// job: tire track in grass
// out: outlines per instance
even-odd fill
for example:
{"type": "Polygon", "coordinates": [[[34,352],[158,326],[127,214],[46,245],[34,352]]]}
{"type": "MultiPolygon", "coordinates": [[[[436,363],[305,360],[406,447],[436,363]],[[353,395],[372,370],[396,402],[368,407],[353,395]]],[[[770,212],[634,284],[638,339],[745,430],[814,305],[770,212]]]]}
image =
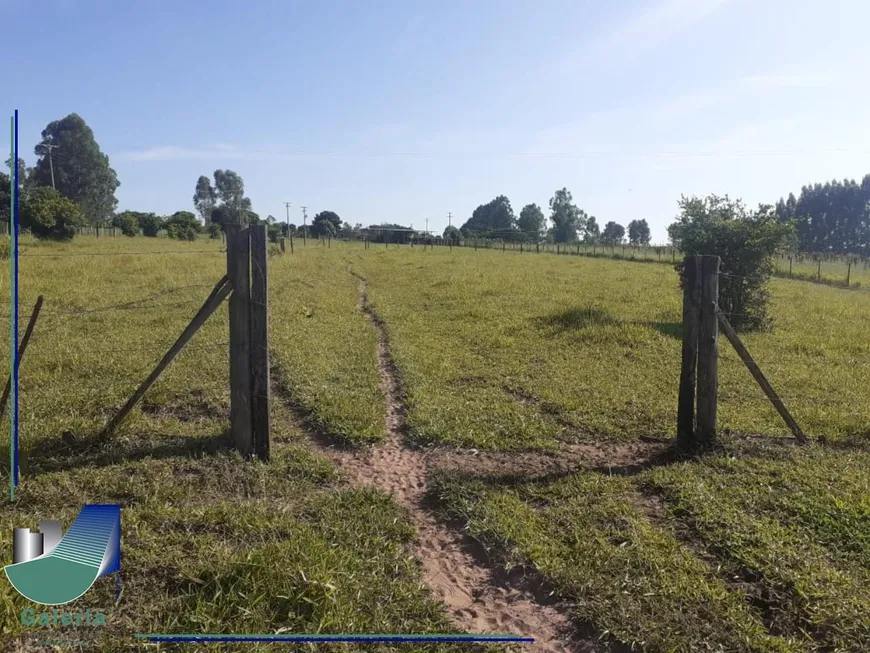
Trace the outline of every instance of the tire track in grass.
{"type": "Polygon", "coordinates": [[[565,606],[539,600],[535,595],[543,589],[542,582],[527,578],[517,582],[488,569],[478,561],[472,538],[438,522],[425,507],[428,485],[429,454],[404,446],[405,410],[400,375],[391,354],[386,326],[368,302],[367,281],[348,267],[348,272],[360,280],[360,308],[371,321],[378,334],[377,356],[382,389],[386,402],[386,444],[356,453],[331,450],[330,454],[354,484],[375,486],[389,494],[406,510],[417,531],[415,554],[421,565],[424,581],[438,599],[444,602],[453,621],[458,627],[473,633],[506,632],[534,638],[537,643],[525,646],[524,650],[551,651],[593,651],[601,648],[594,639],[581,639],[575,636],[565,606]]]}

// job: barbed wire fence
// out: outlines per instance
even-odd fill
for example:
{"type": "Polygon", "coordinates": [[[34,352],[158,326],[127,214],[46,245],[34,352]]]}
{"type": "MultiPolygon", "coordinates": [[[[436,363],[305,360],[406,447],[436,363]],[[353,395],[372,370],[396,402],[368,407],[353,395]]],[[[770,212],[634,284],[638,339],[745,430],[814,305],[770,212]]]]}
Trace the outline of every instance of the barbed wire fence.
{"type": "MultiPolygon", "coordinates": [[[[54,295],[49,284],[38,284],[43,290],[35,311],[28,305],[20,305],[20,325],[32,323],[24,340],[19,340],[19,365],[22,394],[32,416],[56,424],[49,415],[54,397],[59,406],[63,402],[66,418],[86,429],[85,440],[106,440],[115,422],[111,421],[101,433],[94,426],[107,420],[132,393],[149,389],[149,376],[158,376],[178,354],[181,377],[166,386],[168,392],[183,401],[179,388],[187,383],[203,392],[213,390],[223,395],[225,403],[232,403],[230,383],[233,377],[230,367],[234,339],[239,339],[225,317],[196,333],[225,297],[236,289],[225,277],[217,284],[196,281],[216,274],[230,263],[227,248],[199,249],[166,249],[155,242],[153,250],[132,247],[115,251],[41,251],[24,247],[20,257],[39,265],[40,275],[88,275],[93,261],[114,257],[160,259],[152,265],[164,267],[158,277],[144,276],[141,283],[129,283],[130,272],[117,279],[98,275],[92,292],[63,292],[62,284],[54,295]],[[195,258],[196,264],[183,263],[174,275],[172,261],[180,257],[195,258]],[[70,264],[55,268],[51,262],[66,259],[70,264]],[[210,301],[213,305],[203,314],[210,301]]],[[[267,302],[246,301],[241,311],[251,311],[267,302]]],[[[263,226],[258,252],[266,257],[265,230],[263,226]]],[[[257,273],[265,287],[265,264],[257,262],[257,273]]],[[[9,309],[0,312],[0,323],[10,323],[9,309]]],[[[245,237],[253,239],[254,229],[244,229],[245,237]]],[[[2,374],[5,381],[9,375],[7,363],[2,374]]],[[[249,287],[235,294],[250,294],[249,287]]],[[[282,293],[280,288],[274,299],[280,301],[282,293]]]]}

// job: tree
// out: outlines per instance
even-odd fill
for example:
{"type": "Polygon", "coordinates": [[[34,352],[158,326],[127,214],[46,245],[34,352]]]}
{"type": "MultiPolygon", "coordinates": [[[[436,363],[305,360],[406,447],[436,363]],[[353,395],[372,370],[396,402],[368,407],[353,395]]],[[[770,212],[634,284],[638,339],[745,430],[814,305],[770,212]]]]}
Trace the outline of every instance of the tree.
{"type": "Polygon", "coordinates": [[[462,235],[466,237],[473,236],[485,238],[496,238],[500,240],[519,240],[522,236],[517,229],[517,222],[509,200],[506,196],[500,195],[488,203],[477,207],[470,218],[459,228],[462,235]]]}
{"type": "Polygon", "coordinates": [[[200,176],[197,182],[193,198],[193,202],[196,210],[199,213],[203,223],[208,224],[211,220],[213,211],[216,205],[217,199],[217,194],[215,190],[212,186],[210,180],[207,176],[200,176]]]}
{"type": "Polygon", "coordinates": [[[534,202],[523,207],[520,214],[517,224],[525,239],[531,242],[538,242],[543,239],[546,231],[546,219],[540,207],[534,202]]]}
{"type": "Polygon", "coordinates": [[[216,239],[220,237],[221,232],[221,228],[219,224],[215,222],[210,222],[206,225],[205,230],[210,239],[216,239]]]}
{"type": "Polygon", "coordinates": [[[870,255],[870,175],[866,175],[860,184],[848,179],[804,186],[798,199],[791,193],[787,200],[780,199],[776,204],[775,213],[780,221],[792,221],[796,226],[797,245],[802,251],[870,255]]]}
{"type": "Polygon", "coordinates": [[[450,225],[444,230],[443,235],[443,240],[449,244],[456,245],[460,243],[461,236],[460,230],[456,226],[450,225]]]}
{"type": "Polygon", "coordinates": [[[600,242],[600,229],[595,216],[590,216],[587,220],[584,230],[583,242],[587,244],[594,244],[600,242]]]}
{"type": "Polygon", "coordinates": [[[605,226],[603,233],[601,235],[601,242],[611,246],[622,243],[625,233],[625,228],[621,225],[613,221],[609,221],[605,226]]]}
{"type": "Polygon", "coordinates": [[[259,220],[259,216],[252,211],[251,200],[244,196],[244,181],[237,173],[231,170],[219,170],[214,171],[215,189],[215,195],[220,204],[211,208],[211,220],[220,224],[224,227],[231,224],[242,225],[254,224],[259,220]]]}
{"type": "Polygon", "coordinates": [[[168,237],[178,239],[185,239],[189,230],[192,230],[196,235],[201,229],[201,225],[194,213],[187,211],[178,211],[163,220],[163,225],[166,230],[168,237]]]}
{"type": "Polygon", "coordinates": [[[554,196],[550,199],[549,206],[551,212],[550,219],[553,224],[552,233],[554,241],[558,243],[576,242],[578,236],[578,232],[583,231],[587,220],[587,215],[573,203],[572,194],[565,187],[555,192],[554,196]]]}
{"type": "Polygon", "coordinates": [[[49,187],[38,187],[31,190],[26,199],[20,203],[21,219],[21,224],[31,229],[32,233],[39,238],[59,240],[71,240],[75,234],[75,228],[85,223],[85,219],[78,205],[63,197],[56,191],[49,187]]]}
{"type": "Polygon", "coordinates": [[[157,237],[160,229],[163,228],[163,222],[161,218],[152,213],[148,213],[144,214],[139,214],[138,221],[139,226],[144,236],[151,237],[157,237]]]}
{"type": "Polygon", "coordinates": [[[124,236],[133,237],[137,235],[139,228],[139,223],[137,213],[130,211],[125,211],[114,216],[111,225],[119,229],[124,236]]]}
{"type": "Polygon", "coordinates": [[[315,216],[310,227],[310,233],[314,236],[335,236],[341,228],[342,220],[334,211],[322,211],[315,216]]]}
{"type": "MultiPolygon", "coordinates": [[[[762,328],[769,325],[767,309],[769,298],[767,284],[775,269],[773,257],[789,246],[794,233],[793,225],[780,219],[772,205],[760,205],[757,211],[750,213],[740,200],[732,200],[727,196],[711,195],[705,198],[682,197],[679,203],[681,214],[668,229],[671,240],[687,255],[716,255],[721,257],[718,303],[735,329],[745,330],[762,328]]],[[[681,275],[681,285],[684,281],[682,263],[676,266],[681,275]]]]}
{"type": "Polygon", "coordinates": [[[629,242],[633,245],[648,245],[651,239],[651,232],[646,220],[642,219],[638,220],[631,220],[628,226],[628,232],[629,242]]]}
{"type": "Polygon", "coordinates": [[[112,218],[117,202],[115,192],[119,184],[116,173],[110,166],[108,156],[102,153],[91,129],[79,115],[73,113],[60,120],[52,122],[42,132],[42,142],[35,147],[35,153],[39,158],[32,172],[33,181],[36,185],[52,187],[52,163],[56,189],[63,196],[77,204],[89,223],[96,225],[107,225],[112,218]]]}

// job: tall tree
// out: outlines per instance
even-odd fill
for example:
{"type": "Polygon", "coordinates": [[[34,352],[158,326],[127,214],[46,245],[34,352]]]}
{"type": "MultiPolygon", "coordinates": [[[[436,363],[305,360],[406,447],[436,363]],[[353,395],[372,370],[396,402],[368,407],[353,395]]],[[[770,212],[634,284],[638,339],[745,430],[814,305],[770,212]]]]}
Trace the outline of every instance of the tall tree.
{"type": "MultiPolygon", "coordinates": [[[[224,226],[232,224],[246,225],[258,223],[259,217],[252,209],[251,200],[244,195],[244,182],[239,174],[231,170],[223,170],[219,169],[214,172],[214,187],[215,199],[220,202],[211,209],[211,220],[224,226]]],[[[203,184],[203,198],[208,199],[207,190],[203,184]]],[[[197,184],[197,188],[200,188],[201,177],[197,184]]]]}
{"type": "Polygon", "coordinates": [[[444,229],[443,235],[443,239],[450,244],[458,245],[460,241],[461,236],[460,232],[458,228],[452,225],[451,225],[444,229]]]}
{"type": "Polygon", "coordinates": [[[636,220],[631,221],[628,226],[628,232],[629,242],[633,245],[648,245],[651,239],[651,234],[649,226],[645,219],[636,220]]]}
{"type": "Polygon", "coordinates": [[[517,222],[509,200],[506,196],[500,195],[488,203],[477,207],[470,218],[460,228],[461,233],[466,237],[475,237],[514,240],[518,239],[520,235],[517,229],[517,222]]]}
{"type": "Polygon", "coordinates": [[[550,199],[549,206],[551,212],[550,219],[553,224],[552,232],[555,242],[575,242],[578,238],[578,233],[584,230],[588,215],[574,204],[572,194],[565,187],[555,192],[554,196],[550,199]]]}
{"type": "Polygon", "coordinates": [[[583,241],[588,244],[598,243],[600,240],[600,229],[595,216],[590,216],[587,220],[584,230],[584,234],[583,241]]]}
{"type": "Polygon", "coordinates": [[[334,211],[323,211],[314,216],[309,233],[316,236],[334,236],[341,230],[342,220],[334,211]]]}
{"type": "Polygon", "coordinates": [[[55,185],[58,192],[78,205],[88,222],[92,224],[107,224],[112,219],[117,203],[115,192],[119,184],[116,173],[110,166],[108,156],[102,153],[91,129],[79,115],[73,113],[60,120],[51,122],[42,132],[42,142],[35,147],[35,153],[39,158],[33,170],[33,180],[36,185],[52,187],[52,165],[55,185]]]}
{"type": "Polygon", "coordinates": [[[216,205],[217,195],[208,177],[203,175],[199,177],[196,186],[193,201],[196,210],[205,224],[211,222],[212,213],[216,205]]]}
{"type": "Polygon", "coordinates": [[[601,236],[601,241],[606,244],[611,245],[621,244],[625,235],[625,228],[621,225],[613,221],[609,221],[605,226],[601,236]]]}
{"type": "Polygon", "coordinates": [[[543,239],[546,232],[546,219],[542,210],[537,204],[531,203],[523,207],[517,222],[518,229],[523,233],[524,239],[533,242],[537,242],[543,239]]]}

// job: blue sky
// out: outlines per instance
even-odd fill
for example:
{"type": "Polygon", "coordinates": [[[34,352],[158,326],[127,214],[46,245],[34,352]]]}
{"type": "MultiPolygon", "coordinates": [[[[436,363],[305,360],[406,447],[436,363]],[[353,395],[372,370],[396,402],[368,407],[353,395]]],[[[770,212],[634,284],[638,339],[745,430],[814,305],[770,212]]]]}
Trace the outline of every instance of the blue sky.
{"type": "Polygon", "coordinates": [[[75,111],[85,118],[120,177],[119,208],[164,213],[191,208],[197,176],[228,167],[242,175],[257,213],[285,218],[284,201],[292,202],[291,222],[301,223],[300,205],[308,206],[308,216],[329,208],[351,223],[401,222],[442,231],[451,211],[456,225],[497,194],[508,195],[516,211],[531,201],[545,208],[555,189],[567,186],[580,207],[604,222],[647,218],[655,241],[664,241],[681,194],[729,193],[753,204],[773,201],[809,182],[870,173],[870,122],[867,118],[870,3],[841,1],[659,0],[643,2],[479,0],[455,1],[170,1],[0,0],[7,35],[0,62],[6,82],[2,106],[21,111],[21,150],[29,165],[34,162],[33,147],[46,123],[75,111]]]}

